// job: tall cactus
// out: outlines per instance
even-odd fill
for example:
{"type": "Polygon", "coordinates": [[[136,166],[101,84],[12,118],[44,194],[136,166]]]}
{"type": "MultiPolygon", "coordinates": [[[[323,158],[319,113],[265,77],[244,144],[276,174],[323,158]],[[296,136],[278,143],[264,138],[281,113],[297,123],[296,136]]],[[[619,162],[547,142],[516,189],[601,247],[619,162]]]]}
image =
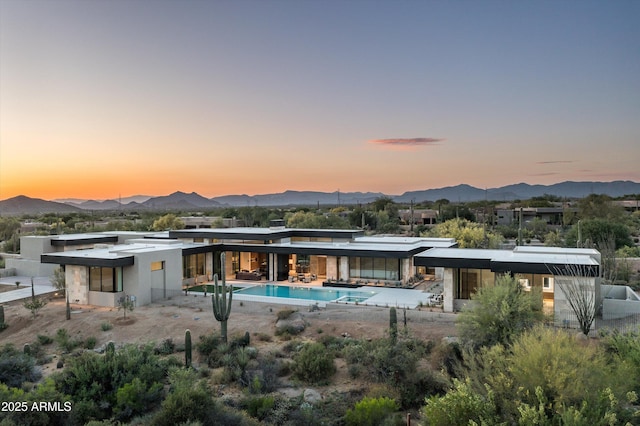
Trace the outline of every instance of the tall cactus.
{"type": "Polygon", "coordinates": [[[396,308],[391,306],[390,311],[390,335],[393,343],[395,343],[397,339],[397,315],[396,308]]]}
{"type": "Polygon", "coordinates": [[[0,305],[0,325],[4,324],[4,318],[5,320],[4,311],[4,306],[0,305]]]}
{"type": "Polygon", "coordinates": [[[68,292],[64,292],[66,293],[66,320],[70,320],[71,318],[71,310],[70,305],[68,292]]]}
{"type": "Polygon", "coordinates": [[[221,253],[221,267],[222,283],[219,285],[217,273],[214,276],[214,292],[212,295],[212,302],[213,312],[216,319],[221,325],[221,337],[224,343],[227,343],[227,321],[229,317],[231,309],[233,292],[231,288],[227,288],[226,283],[226,257],[225,253],[221,253]]]}
{"type": "Polygon", "coordinates": [[[185,332],[185,366],[186,368],[190,368],[192,364],[192,350],[191,333],[189,329],[188,328],[185,332]]]}

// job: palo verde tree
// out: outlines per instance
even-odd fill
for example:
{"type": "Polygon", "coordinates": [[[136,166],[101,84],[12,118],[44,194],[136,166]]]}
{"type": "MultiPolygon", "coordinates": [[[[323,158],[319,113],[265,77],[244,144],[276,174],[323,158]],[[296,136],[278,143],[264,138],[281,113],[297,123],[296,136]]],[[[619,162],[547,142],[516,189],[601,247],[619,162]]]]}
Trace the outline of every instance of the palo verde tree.
{"type": "Polygon", "coordinates": [[[598,281],[595,271],[587,265],[568,264],[563,266],[556,266],[550,267],[551,273],[555,275],[555,287],[560,289],[565,298],[568,305],[578,321],[579,327],[584,335],[588,335],[595,320],[597,312],[597,306],[596,302],[598,281]]]}
{"type": "Polygon", "coordinates": [[[495,286],[488,287],[482,287],[471,296],[472,301],[460,314],[457,319],[457,325],[462,341],[472,347],[489,346],[497,344],[508,344],[523,332],[543,320],[542,297],[539,290],[525,291],[517,277],[503,275],[496,278],[495,286]]]}
{"type": "Polygon", "coordinates": [[[233,290],[232,287],[227,288],[226,283],[226,257],[225,253],[221,253],[221,268],[222,282],[219,283],[217,274],[214,275],[214,292],[211,297],[214,316],[221,326],[221,337],[224,343],[227,343],[227,323],[231,310],[233,290]]]}
{"type": "Polygon", "coordinates": [[[47,301],[43,298],[36,297],[35,293],[33,277],[31,279],[31,298],[26,300],[22,305],[31,312],[33,318],[35,319],[38,312],[41,309],[47,304],[47,301]]]}

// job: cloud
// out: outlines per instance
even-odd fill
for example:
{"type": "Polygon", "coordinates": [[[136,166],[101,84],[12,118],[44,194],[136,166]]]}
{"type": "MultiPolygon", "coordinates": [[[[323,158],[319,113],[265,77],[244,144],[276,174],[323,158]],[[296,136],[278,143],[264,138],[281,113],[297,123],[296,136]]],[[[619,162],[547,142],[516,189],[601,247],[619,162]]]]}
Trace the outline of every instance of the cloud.
{"type": "Polygon", "coordinates": [[[431,138],[421,137],[419,138],[402,138],[380,139],[369,140],[368,143],[371,144],[385,147],[400,148],[413,148],[423,146],[433,145],[437,145],[446,139],[440,138],[431,138]]]}
{"type": "Polygon", "coordinates": [[[535,164],[568,164],[574,162],[572,161],[562,160],[559,160],[555,161],[540,161],[535,164]]]}
{"type": "Polygon", "coordinates": [[[527,176],[534,176],[538,177],[547,176],[559,175],[561,173],[555,172],[548,172],[546,173],[542,173],[530,174],[527,176]]]}

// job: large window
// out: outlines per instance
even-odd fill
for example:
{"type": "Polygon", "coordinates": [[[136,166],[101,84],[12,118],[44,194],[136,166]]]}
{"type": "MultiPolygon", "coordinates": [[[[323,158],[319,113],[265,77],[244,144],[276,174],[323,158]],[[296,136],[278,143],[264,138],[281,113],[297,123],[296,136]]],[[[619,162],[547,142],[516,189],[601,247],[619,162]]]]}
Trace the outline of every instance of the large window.
{"type": "Polygon", "coordinates": [[[123,290],[122,268],[90,267],[89,272],[89,286],[90,291],[111,292],[122,292],[123,290]]]}
{"type": "Polygon", "coordinates": [[[495,273],[490,270],[482,269],[461,268],[457,274],[456,297],[458,299],[470,299],[471,294],[475,293],[480,287],[490,287],[495,285],[495,273]]]}
{"type": "Polygon", "coordinates": [[[351,278],[373,279],[390,280],[399,280],[402,278],[401,273],[401,260],[399,259],[376,258],[370,257],[351,257],[349,260],[349,266],[350,270],[349,274],[351,278]]]}
{"type": "Polygon", "coordinates": [[[183,278],[193,278],[199,276],[203,276],[205,273],[205,253],[198,253],[200,254],[195,254],[183,256],[183,278]]]}

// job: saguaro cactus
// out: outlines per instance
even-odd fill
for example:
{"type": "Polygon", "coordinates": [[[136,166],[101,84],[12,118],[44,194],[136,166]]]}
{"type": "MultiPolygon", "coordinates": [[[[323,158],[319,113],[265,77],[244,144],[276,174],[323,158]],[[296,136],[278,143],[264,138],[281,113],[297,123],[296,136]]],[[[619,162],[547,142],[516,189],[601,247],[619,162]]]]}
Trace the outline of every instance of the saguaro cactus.
{"type": "Polygon", "coordinates": [[[188,328],[185,332],[185,366],[186,368],[190,368],[192,363],[192,350],[191,333],[189,329],[188,328]]]}
{"type": "Polygon", "coordinates": [[[70,320],[71,318],[71,311],[69,299],[68,293],[66,293],[66,320],[70,320]]]}
{"type": "Polygon", "coordinates": [[[0,306],[0,324],[4,324],[4,318],[5,320],[4,313],[4,308],[1,304],[0,306]]]}
{"type": "Polygon", "coordinates": [[[397,338],[397,315],[396,308],[391,306],[390,311],[390,335],[393,342],[395,343],[395,342],[397,338]]]}
{"type": "Polygon", "coordinates": [[[221,337],[224,343],[227,343],[227,321],[229,317],[231,309],[233,291],[232,288],[227,288],[226,283],[226,270],[225,265],[226,257],[225,253],[221,253],[221,269],[222,281],[220,285],[217,274],[214,277],[214,292],[212,295],[212,304],[214,316],[221,326],[221,337]]]}

